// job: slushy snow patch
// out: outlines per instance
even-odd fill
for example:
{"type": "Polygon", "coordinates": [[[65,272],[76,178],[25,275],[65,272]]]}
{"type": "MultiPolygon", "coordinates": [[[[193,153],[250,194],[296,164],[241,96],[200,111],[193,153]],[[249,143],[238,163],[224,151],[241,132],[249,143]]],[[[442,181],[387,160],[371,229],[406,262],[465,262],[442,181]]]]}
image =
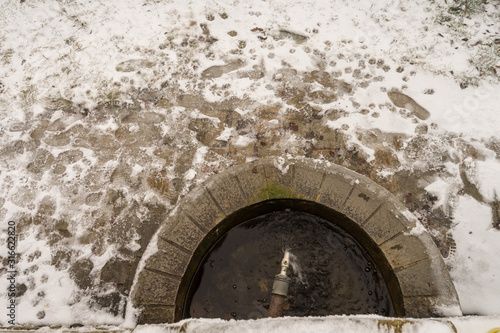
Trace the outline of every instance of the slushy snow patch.
{"type": "Polygon", "coordinates": [[[455,185],[449,181],[446,181],[440,178],[439,178],[431,184],[424,188],[429,193],[437,197],[437,201],[433,205],[432,209],[436,209],[444,206],[446,212],[446,206],[450,201],[450,195],[455,185]]]}

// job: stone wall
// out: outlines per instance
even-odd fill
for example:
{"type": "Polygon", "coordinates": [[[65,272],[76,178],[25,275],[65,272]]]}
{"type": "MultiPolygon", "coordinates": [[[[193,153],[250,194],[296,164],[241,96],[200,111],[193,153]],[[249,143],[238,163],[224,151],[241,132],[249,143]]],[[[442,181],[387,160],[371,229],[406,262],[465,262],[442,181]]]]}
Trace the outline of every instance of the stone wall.
{"type": "MultiPolygon", "coordinates": [[[[91,307],[108,310],[117,316],[122,316],[138,264],[151,238],[178,202],[198,184],[232,166],[268,157],[306,158],[330,162],[369,178],[389,191],[416,216],[430,232],[443,257],[453,255],[454,242],[449,233],[452,220],[450,213],[454,198],[464,193],[492,206],[495,228],[499,227],[499,203],[484,199],[470,178],[472,171],[469,161],[482,160],[491,152],[500,153],[500,144],[497,140],[473,141],[439,130],[437,125],[426,120],[434,110],[426,110],[402,91],[415,72],[412,66],[393,66],[383,59],[359,53],[347,57],[341,53],[336,56],[352,66],[338,69],[334,60],[326,62],[325,51],[304,46],[298,37],[295,47],[317,59],[316,68],[300,72],[284,61],[278,70],[269,70],[262,64],[248,65],[247,60],[236,53],[222,65],[208,67],[196,75],[199,63],[182,53],[160,88],[139,88],[127,79],[117,83],[117,88],[107,88],[94,107],[87,107],[62,98],[49,100],[44,111],[32,119],[28,126],[14,124],[8,131],[27,133],[26,137],[13,141],[2,149],[1,155],[26,173],[21,182],[8,178],[4,186],[16,189],[16,195],[9,199],[20,208],[10,217],[19,222],[20,242],[28,232],[47,242],[52,254],[51,264],[58,270],[68,272],[91,307]],[[384,112],[414,124],[414,133],[397,133],[353,127],[346,123],[336,128],[331,123],[345,118],[376,119],[384,112]],[[446,202],[435,207],[438,199],[424,189],[438,178],[451,185],[446,202]],[[386,102],[363,104],[357,99],[371,85],[377,85],[386,102]],[[401,82],[385,84],[383,75],[388,72],[401,76],[401,82]],[[239,94],[237,85],[249,84],[248,93],[239,94]],[[353,77],[348,82],[341,78],[347,74],[353,77]],[[341,106],[330,108],[331,103],[339,101],[341,106]],[[123,102],[123,91],[127,92],[128,102],[123,102]],[[51,186],[37,186],[42,180],[51,186]],[[206,98],[209,93],[218,98],[206,98]]],[[[116,66],[117,73],[154,69],[157,78],[166,73],[167,68],[150,62],[133,60],[116,66]]],[[[33,290],[38,282],[20,284],[18,290],[33,290]]],[[[176,50],[179,46],[170,41],[164,47],[176,50]]],[[[277,42],[262,42],[270,47],[277,42]]]]}

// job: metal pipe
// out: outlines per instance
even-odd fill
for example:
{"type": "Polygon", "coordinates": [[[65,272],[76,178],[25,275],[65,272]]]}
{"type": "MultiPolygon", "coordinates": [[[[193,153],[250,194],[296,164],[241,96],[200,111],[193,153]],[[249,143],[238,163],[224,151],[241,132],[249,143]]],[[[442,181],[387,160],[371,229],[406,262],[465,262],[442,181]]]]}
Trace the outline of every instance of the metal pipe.
{"type": "Polygon", "coordinates": [[[274,318],[281,317],[283,314],[283,310],[286,299],[286,297],[279,295],[275,295],[274,293],[271,297],[270,306],[269,305],[268,316],[270,318],[274,318]]]}
{"type": "Polygon", "coordinates": [[[268,313],[268,317],[274,318],[277,317],[281,317],[283,313],[283,309],[288,293],[290,278],[286,275],[289,267],[289,263],[290,253],[287,251],[285,251],[284,256],[281,262],[281,269],[280,273],[276,275],[274,280],[271,299],[269,308],[268,313]]]}

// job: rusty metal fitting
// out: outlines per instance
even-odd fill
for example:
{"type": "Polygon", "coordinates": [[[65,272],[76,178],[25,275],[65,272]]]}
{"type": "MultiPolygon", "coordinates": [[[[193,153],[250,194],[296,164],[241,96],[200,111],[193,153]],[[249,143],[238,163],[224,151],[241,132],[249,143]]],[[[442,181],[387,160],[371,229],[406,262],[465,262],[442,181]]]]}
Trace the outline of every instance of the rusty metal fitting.
{"type": "Polygon", "coordinates": [[[290,281],[290,278],[285,275],[279,274],[275,276],[275,277],[272,290],[272,294],[284,296],[286,297],[288,294],[289,285],[290,281]]]}

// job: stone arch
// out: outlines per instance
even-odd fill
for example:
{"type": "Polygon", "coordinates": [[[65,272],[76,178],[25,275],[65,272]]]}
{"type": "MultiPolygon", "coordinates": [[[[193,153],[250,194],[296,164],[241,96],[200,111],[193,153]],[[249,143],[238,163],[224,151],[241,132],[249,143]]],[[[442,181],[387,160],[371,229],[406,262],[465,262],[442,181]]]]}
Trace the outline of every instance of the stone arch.
{"type": "Polygon", "coordinates": [[[246,208],[271,202],[289,200],[306,206],[312,203],[348,218],[361,233],[356,238],[365,237],[364,243],[376,248],[375,254],[384,262],[390,274],[384,277],[392,280],[399,293],[400,315],[410,317],[429,317],[442,315],[441,308],[459,310],[459,303],[457,294],[441,255],[428,233],[417,228],[417,219],[389,192],[371,180],[341,166],[306,159],[292,160],[267,158],[234,167],[212,177],[185,196],[160,227],[157,233],[153,238],[139,267],[131,295],[132,304],[141,311],[139,322],[144,323],[174,322],[181,319],[184,293],[178,291],[186,290],[195,269],[196,255],[203,254],[208,248],[207,238],[219,236],[225,232],[222,221],[229,219],[246,208]]]}

